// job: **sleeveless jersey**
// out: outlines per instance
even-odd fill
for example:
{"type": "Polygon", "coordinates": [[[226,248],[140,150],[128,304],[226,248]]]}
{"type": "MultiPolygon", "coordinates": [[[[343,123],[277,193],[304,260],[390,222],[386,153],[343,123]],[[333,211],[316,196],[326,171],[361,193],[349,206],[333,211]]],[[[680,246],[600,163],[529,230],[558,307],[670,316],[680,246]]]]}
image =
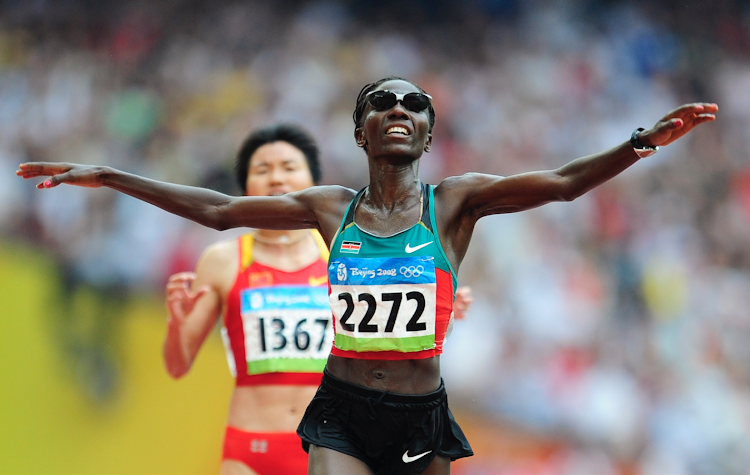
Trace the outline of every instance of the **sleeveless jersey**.
{"type": "Polygon", "coordinates": [[[355,210],[364,190],[360,191],[352,202],[332,244],[328,269],[330,306],[334,316],[335,343],[331,354],[347,358],[397,360],[426,358],[441,354],[445,337],[451,320],[457,280],[440,243],[434,219],[433,187],[422,184],[422,208],[419,222],[407,229],[388,237],[374,236],[359,228],[354,221],[355,210]]]}
{"type": "Polygon", "coordinates": [[[290,384],[319,385],[332,343],[331,313],[328,304],[326,268],[328,250],[322,238],[317,231],[312,231],[322,255],[316,262],[296,272],[286,272],[252,261],[254,234],[243,235],[238,241],[240,264],[235,282],[227,297],[225,312],[221,331],[230,369],[238,386],[266,384],[290,384]]]}

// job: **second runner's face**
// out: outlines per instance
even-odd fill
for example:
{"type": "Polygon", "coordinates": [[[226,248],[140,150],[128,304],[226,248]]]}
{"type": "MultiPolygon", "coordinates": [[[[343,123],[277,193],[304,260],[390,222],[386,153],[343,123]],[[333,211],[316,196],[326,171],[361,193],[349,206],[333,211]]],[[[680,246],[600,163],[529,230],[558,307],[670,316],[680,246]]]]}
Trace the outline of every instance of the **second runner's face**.
{"type": "Polygon", "coordinates": [[[263,145],[257,149],[251,157],[249,165],[246,183],[246,196],[276,196],[291,192],[300,191],[314,185],[313,179],[305,156],[298,148],[284,141],[278,141],[263,145]]]}

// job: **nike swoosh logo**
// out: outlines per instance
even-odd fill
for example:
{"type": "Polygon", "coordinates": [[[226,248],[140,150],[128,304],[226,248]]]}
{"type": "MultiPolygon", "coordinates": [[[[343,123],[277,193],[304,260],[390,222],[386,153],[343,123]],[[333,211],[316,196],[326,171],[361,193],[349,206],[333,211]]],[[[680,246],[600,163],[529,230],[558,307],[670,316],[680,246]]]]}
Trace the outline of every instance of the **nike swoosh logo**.
{"type": "Polygon", "coordinates": [[[433,451],[430,451],[432,450],[413,456],[409,456],[408,454],[408,450],[403,454],[402,459],[404,463],[410,463],[415,461],[423,457],[433,451]]]}
{"type": "Polygon", "coordinates": [[[310,276],[308,280],[309,285],[312,286],[319,286],[325,284],[327,281],[327,276],[317,277],[310,276]]]}
{"type": "Polygon", "coordinates": [[[410,246],[410,243],[407,243],[405,250],[406,253],[412,253],[434,242],[435,241],[432,241],[413,247],[410,246]]]}

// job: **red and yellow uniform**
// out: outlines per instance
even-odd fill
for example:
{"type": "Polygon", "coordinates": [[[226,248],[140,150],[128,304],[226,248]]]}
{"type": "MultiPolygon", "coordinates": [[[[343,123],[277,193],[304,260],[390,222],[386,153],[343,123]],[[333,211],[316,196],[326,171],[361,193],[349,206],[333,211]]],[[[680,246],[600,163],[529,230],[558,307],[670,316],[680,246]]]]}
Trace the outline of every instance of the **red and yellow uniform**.
{"type": "MultiPolygon", "coordinates": [[[[235,282],[227,297],[221,332],[227,354],[228,364],[238,386],[269,385],[305,385],[318,386],[332,345],[333,333],[330,309],[328,303],[327,268],[328,249],[318,232],[312,232],[320,249],[320,257],[307,267],[294,272],[287,272],[255,262],[252,254],[254,234],[247,234],[238,239],[240,262],[235,282]]],[[[251,433],[227,426],[224,444],[223,458],[241,461],[261,475],[306,473],[307,455],[302,449],[300,441],[295,433],[251,433]]]]}

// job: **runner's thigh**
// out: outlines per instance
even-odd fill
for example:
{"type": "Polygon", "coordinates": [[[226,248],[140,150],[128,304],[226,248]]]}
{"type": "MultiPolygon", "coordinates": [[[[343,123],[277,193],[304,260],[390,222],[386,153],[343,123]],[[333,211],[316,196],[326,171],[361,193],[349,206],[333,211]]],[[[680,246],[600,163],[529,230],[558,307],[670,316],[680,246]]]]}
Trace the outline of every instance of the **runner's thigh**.
{"type": "Polygon", "coordinates": [[[257,475],[257,473],[241,462],[233,460],[226,459],[222,461],[221,470],[221,475],[257,475]]]}
{"type": "Polygon", "coordinates": [[[339,475],[343,474],[352,475],[373,475],[373,473],[365,463],[356,458],[327,448],[315,446],[311,444],[309,448],[308,471],[308,475],[339,475]]]}
{"type": "Polygon", "coordinates": [[[451,472],[450,467],[450,459],[439,455],[434,458],[433,462],[419,475],[450,475],[451,472]]]}

